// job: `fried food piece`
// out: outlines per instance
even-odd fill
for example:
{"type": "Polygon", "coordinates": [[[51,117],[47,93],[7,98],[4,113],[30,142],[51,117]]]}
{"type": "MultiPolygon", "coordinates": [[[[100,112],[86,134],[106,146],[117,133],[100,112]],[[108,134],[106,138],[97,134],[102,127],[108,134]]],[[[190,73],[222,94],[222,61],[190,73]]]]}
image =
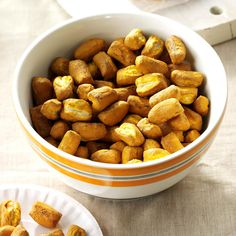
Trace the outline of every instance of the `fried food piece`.
{"type": "Polygon", "coordinates": [[[115,87],[114,83],[110,81],[99,80],[95,80],[94,82],[94,86],[97,88],[103,87],[106,86],[113,88],[115,87]]]}
{"type": "Polygon", "coordinates": [[[148,117],[149,121],[155,124],[159,124],[167,121],[168,120],[177,116],[184,111],[184,109],[176,98],[169,98],[155,105],[150,111],[148,115],[148,117]]]}
{"type": "Polygon", "coordinates": [[[51,231],[46,233],[41,234],[38,236],[64,236],[64,234],[62,230],[60,229],[55,229],[51,231]]]}
{"type": "Polygon", "coordinates": [[[57,120],[60,116],[60,112],[62,108],[62,103],[56,99],[52,99],[45,101],[41,108],[41,112],[47,119],[52,120],[57,120]]]}
{"type": "Polygon", "coordinates": [[[175,70],[171,72],[171,81],[175,84],[181,87],[199,87],[202,83],[204,79],[204,77],[202,73],[201,72],[193,71],[192,71],[175,70]]]}
{"type": "Polygon", "coordinates": [[[34,77],[32,80],[32,85],[31,83],[32,88],[32,92],[33,98],[35,105],[40,105],[44,103],[46,101],[52,98],[53,96],[53,86],[51,81],[45,77],[34,77]]]}
{"type": "Polygon", "coordinates": [[[122,152],[123,150],[126,146],[126,145],[123,141],[119,141],[114,143],[110,146],[110,149],[112,149],[122,152]]]}
{"type": "Polygon", "coordinates": [[[92,102],[92,108],[98,112],[103,110],[111,104],[118,100],[118,96],[116,91],[113,89],[107,86],[103,86],[105,87],[98,88],[93,90],[88,93],[88,100],[92,102]]]}
{"type": "Polygon", "coordinates": [[[91,155],[91,159],[94,161],[101,162],[105,163],[118,164],[121,162],[121,152],[118,151],[113,149],[102,149],[95,152],[91,155]]]}
{"type": "Polygon", "coordinates": [[[10,225],[7,225],[0,227],[0,236],[10,236],[14,230],[15,228],[15,227],[10,225]]]}
{"type": "Polygon", "coordinates": [[[137,126],[142,133],[146,138],[155,139],[156,139],[162,136],[162,132],[159,126],[155,124],[150,123],[148,119],[149,118],[144,118],[140,120],[137,124],[137,126]]]}
{"type": "Polygon", "coordinates": [[[89,152],[88,147],[84,146],[79,146],[75,154],[74,155],[81,158],[88,159],[89,157],[89,152]]]}
{"type": "Polygon", "coordinates": [[[146,39],[141,29],[136,28],[136,29],[131,30],[127,35],[124,40],[124,42],[125,46],[126,46],[132,50],[139,50],[144,44],[145,46],[146,40],[146,39]]]}
{"type": "Polygon", "coordinates": [[[81,137],[77,132],[70,130],[66,132],[59,145],[58,148],[59,149],[63,151],[72,155],[74,155],[76,152],[78,148],[80,143],[81,137]]]}
{"type": "Polygon", "coordinates": [[[82,84],[78,86],[77,90],[77,94],[80,99],[84,99],[86,101],[88,100],[87,96],[89,92],[93,90],[94,88],[95,87],[91,84],[85,84],[87,83],[83,84],[82,84]]]}
{"type": "Polygon", "coordinates": [[[73,80],[71,76],[62,76],[64,77],[59,76],[55,78],[53,82],[53,86],[57,99],[61,101],[68,98],[73,97],[73,90],[74,84],[73,80]]]}
{"type": "Polygon", "coordinates": [[[151,108],[149,104],[149,100],[145,98],[142,98],[138,96],[132,95],[130,95],[127,100],[127,101],[129,104],[129,112],[135,114],[139,115],[143,117],[146,117],[148,114],[151,108]]]}
{"type": "Polygon", "coordinates": [[[100,121],[104,123],[104,124],[109,126],[113,126],[118,123],[125,117],[128,112],[129,108],[129,104],[127,102],[123,101],[120,101],[116,102],[104,110],[100,113],[99,113],[98,117],[100,121]]]}
{"type": "Polygon", "coordinates": [[[170,98],[176,98],[178,101],[180,98],[180,91],[178,87],[174,85],[170,85],[170,86],[156,93],[149,98],[149,103],[151,106],[152,107],[159,103],[160,102],[170,98]]]}
{"type": "Polygon", "coordinates": [[[184,112],[188,119],[190,124],[190,129],[195,129],[199,131],[201,131],[202,127],[202,122],[203,124],[202,117],[202,116],[190,109],[186,107],[184,107],[184,112]]]}
{"type": "Polygon", "coordinates": [[[93,141],[98,140],[102,138],[106,135],[107,131],[105,125],[102,123],[93,123],[81,122],[77,122],[72,124],[72,129],[78,133],[79,134],[80,134],[82,142],[83,141],[93,141]]]}
{"type": "Polygon", "coordinates": [[[178,138],[181,143],[184,142],[184,132],[180,130],[174,130],[171,132],[175,133],[175,134],[178,138]]]}
{"type": "Polygon", "coordinates": [[[164,122],[157,125],[161,128],[163,136],[164,136],[170,133],[171,131],[172,133],[172,128],[170,126],[168,122],[164,122]]]}
{"type": "Polygon", "coordinates": [[[149,149],[156,148],[161,148],[160,144],[155,140],[153,139],[146,139],[143,145],[144,152],[145,151],[149,149]]]}
{"type": "Polygon", "coordinates": [[[170,56],[171,60],[173,64],[178,64],[182,63],[185,59],[186,55],[186,48],[184,44],[180,38],[174,35],[173,35],[166,39],[165,44],[167,50],[170,56]]]}
{"type": "Polygon", "coordinates": [[[197,139],[199,136],[200,138],[200,134],[198,130],[190,130],[186,133],[185,140],[183,140],[187,143],[190,143],[197,139]]]}
{"type": "Polygon", "coordinates": [[[177,116],[169,120],[168,123],[170,126],[172,130],[187,131],[190,127],[190,123],[187,117],[183,111],[182,113],[181,113],[177,116]]]}
{"type": "Polygon", "coordinates": [[[164,43],[161,39],[154,35],[151,35],[148,39],[141,53],[143,55],[154,58],[158,58],[161,54],[164,48],[164,43]]]}
{"type": "Polygon", "coordinates": [[[94,81],[93,80],[92,76],[90,72],[87,64],[82,60],[71,60],[69,64],[69,73],[73,78],[76,84],[81,84],[86,83],[93,84],[94,81]]]}
{"type": "Polygon", "coordinates": [[[16,227],[15,228],[12,233],[11,236],[29,236],[29,234],[25,228],[21,225],[19,225],[16,227]]]}
{"type": "Polygon", "coordinates": [[[58,120],[60,121],[55,122],[52,127],[50,133],[50,134],[53,138],[57,140],[61,140],[65,134],[69,129],[69,125],[64,121],[62,120],[58,120]]]}
{"type": "Polygon", "coordinates": [[[130,114],[128,115],[127,115],[123,121],[123,123],[131,123],[135,125],[137,125],[137,123],[143,118],[141,116],[134,114],[130,114]]]}
{"type": "Polygon", "coordinates": [[[79,45],[79,47],[75,50],[74,54],[74,58],[86,61],[86,62],[90,61],[93,57],[95,55],[99,52],[105,49],[106,42],[102,39],[98,38],[93,38],[95,39],[90,39],[85,41],[79,45]]]}
{"type": "Polygon", "coordinates": [[[137,88],[136,91],[139,96],[142,97],[153,95],[155,93],[163,89],[167,88],[168,85],[167,84],[164,78],[163,74],[157,73],[151,73],[142,76],[136,79],[135,84],[137,88]]]}
{"type": "Polygon", "coordinates": [[[62,216],[62,214],[51,206],[45,203],[37,201],[38,202],[35,202],[31,209],[29,214],[35,222],[39,223],[38,224],[47,228],[55,228],[62,216]]]}
{"type": "Polygon", "coordinates": [[[133,124],[129,123],[122,123],[119,128],[116,129],[117,134],[120,139],[130,146],[139,146],[143,144],[145,140],[143,135],[139,129],[133,124]]]}
{"type": "Polygon", "coordinates": [[[107,132],[106,134],[101,140],[105,142],[113,142],[111,143],[117,142],[121,140],[117,134],[116,129],[117,127],[118,129],[118,126],[114,126],[112,127],[107,127],[107,132]]]}
{"type": "Polygon", "coordinates": [[[178,87],[180,91],[180,100],[179,98],[180,103],[187,105],[192,104],[195,100],[197,98],[198,90],[197,88],[191,87],[178,87]]]}
{"type": "Polygon", "coordinates": [[[60,57],[58,57],[54,59],[50,66],[50,69],[55,75],[60,76],[64,76],[69,75],[69,60],[66,58],[60,57]]]}
{"type": "Polygon", "coordinates": [[[137,147],[127,146],[123,149],[122,154],[122,164],[126,164],[127,163],[131,160],[133,159],[137,159],[142,160],[143,154],[143,148],[141,147],[137,147]]]}
{"type": "Polygon", "coordinates": [[[107,52],[109,56],[110,56],[118,61],[125,66],[133,65],[135,61],[135,56],[134,52],[133,52],[120,41],[113,41],[110,46],[107,52]]]}
{"type": "Polygon", "coordinates": [[[49,120],[41,113],[41,109],[42,105],[41,105],[31,108],[30,109],[31,120],[34,128],[38,134],[44,138],[48,136],[49,136],[51,128],[51,124],[49,120]]]}
{"type": "Polygon", "coordinates": [[[87,147],[90,154],[90,155],[97,151],[102,149],[106,149],[109,148],[109,144],[107,143],[90,142],[89,142],[86,143],[86,147],[87,147]]]}
{"type": "Polygon", "coordinates": [[[63,101],[63,107],[61,113],[61,118],[67,121],[75,122],[78,121],[87,121],[91,120],[92,116],[92,109],[89,103],[86,101],[82,99],[79,99],[71,98],[63,101]]]}
{"type": "Polygon", "coordinates": [[[166,63],[162,61],[149,57],[148,56],[140,55],[141,56],[137,56],[135,60],[135,64],[139,72],[144,73],[142,74],[155,73],[163,73],[161,74],[167,75],[168,73],[168,67],[166,63]]]}
{"type": "Polygon", "coordinates": [[[144,162],[151,161],[165,157],[171,154],[168,151],[161,148],[150,148],[152,149],[145,150],[143,153],[143,160],[144,162]]]}
{"type": "Polygon", "coordinates": [[[7,201],[3,201],[0,206],[0,226],[4,226],[8,225],[16,227],[20,222],[21,218],[21,208],[19,203],[11,200],[5,200],[7,201]]]}
{"type": "Polygon", "coordinates": [[[82,228],[76,225],[71,225],[69,228],[67,233],[66,236],[85,236],[87,235],[85,230],[82,228]]]}
{"type": "Polygon", "coordinates": [[[194,102],[193,104],[194,110],[198,113],[203,116],[206,116],[208,114],[209,110],[209,99],[205,96],[200,95],[194,102]]]}
{"type": "Polygon", "coordinates": [[[172,132],[166,135],[167,136],[162,137],[161,142],[162,145],[164,149],[168,151],[169,153],[173,153],[183,148],[183,146],[178,138],[175,133],[172,132]]]}
{"type": "Polygon", "coordinates": [[[182,63],[178,64],[169,64],[168,67],[170,72],[175,71],[173,70],[178,70],[191,71],[192,69],[191,64],[187,61],[183,61],[182,63]]]}
{"type": "Polygon", "coordinates": [[[49,136],[45,138],[46,141],[52,145],[56,147],[58,147],[59,143],[51,136],[49,136]]]}
{"type": "Polygon", "coordinates": [[[135,85],[131,85],[131,86],[120,88],[115,88],[114,90],[117,92],[118,96],[118,100],[121,101],[127,101],[127,100],[130,94],[131,95],[136,95],[136,87],[135,85]]]}
{"type": "Polygon", "coordinates": [[[116,66],[112,60],[112,58],[103,51],[98,53],[93,57],[93,60],[95,64],[96,64],[100,71],[102,75],[105,80],[109,80],[115,77],[117,71],[117,67],[116,66]]]}
{"type": "Polygon", "coordinates": [[[91,75],[94,79],[97,79],[101,77],[101,74],[99,69],[96,64],[92,61],[93,62],[88,63],[88,68],[91,75]]]}
{"type": "Polygon", "coordinates": [[[144,161],[137,159],[133,159],[129,161],[125,164],[131,164],[142,163],[144,161]]]}
{"type": "Polygon", "coordinates": [[[117,71],[116,80],[117,85],[122,86],[130,85],[135,84],[136,79],[144,74],[140,73],[135,65],[131,65],[124,68],[120,69],[117,71]]]}

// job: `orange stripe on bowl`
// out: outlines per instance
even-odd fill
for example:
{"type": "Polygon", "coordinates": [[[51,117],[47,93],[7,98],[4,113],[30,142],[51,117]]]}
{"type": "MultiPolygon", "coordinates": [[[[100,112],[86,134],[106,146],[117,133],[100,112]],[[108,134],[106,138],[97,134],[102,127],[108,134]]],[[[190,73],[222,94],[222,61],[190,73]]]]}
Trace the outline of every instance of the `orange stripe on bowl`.
{"type": "Polygon", "coordinates": [[[126,181],[115,181],[96,179],[83,176],[79,175],[80,174],[73,173],[58,166],[49,161],[45,158],[39,153],[37,152],[41,159],[48,163],[51,167],[63,174],[74,179],[76,179],[80,181],[95,185],[104,186],[118,187],[122,187],[139,186],[153,183],[161,181],[171,177],[178,174],[191,166],[200,159],[201,156],[205,153],[208,148],[206,148],[206,149],[192,160],[179,168],[167,173],[157,176],[145,179],[134,180],[126,181]]]}
{"type": "Polygon", "coordinates": [[[111,176],[129,176],[140,175],[150,173],[156,171],[162,170],[177,164],[185,160],[186,160],[200,148],[208,142],[215,134],[221,122],[223,117],[221,119],[216,126],[208,136],[200,143],[197,146],[180,156],[171,160],[167,161],[163,163],[158,163],[154,165],[150,166],[144,167],[125,169],[123,169],[101,168],[83,164],[73,161],[67,159],[54,153],[53,152],[42,145],[29,133],[21,122],[20,122],[25,132],[31,141],[43,151],[48,157],[60,162],[68,166],[78,170],[90,173],[111,176]]]}

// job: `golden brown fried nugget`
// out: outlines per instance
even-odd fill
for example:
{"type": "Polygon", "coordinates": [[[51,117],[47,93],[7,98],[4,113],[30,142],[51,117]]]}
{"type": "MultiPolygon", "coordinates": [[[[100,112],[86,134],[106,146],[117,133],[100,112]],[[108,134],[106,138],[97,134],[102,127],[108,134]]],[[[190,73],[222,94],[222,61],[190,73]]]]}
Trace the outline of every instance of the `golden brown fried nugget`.
{"type": "Polygon", "coordinates": [[[173,153],[183,148],[183,146],[178,138],[175,133],[172,132],[167,135],[163,137],[162,136],[161,143],[164,149],[171,153],[173,153]]]}
{"type": "Polygon", "coordinates": [[[137,126],[145,137],[148,138],[152,139],[156,139],[162,136],[162,132],[159,126],[155,124],[153,124],[150,122],[149,122],[148,118],[144,118],[140,120],[137,124],[137,126]]]}
{"type": "Polygon", "coordinates": [[[150,111],[148,115],[148,117],[149,121],[155,124],[160,124],[177,116],[185,110],[183,108],[177,99],[173,98],[169,98],[155,105],[150,111]]]}
{"type": "Polygon", "coordinates": [[[89,103],[86,101],[82,99],[79,99],[71,98],[63,101],[63,108],[61,112],[61,118],[67,121],[75,122],[80,121],[87,121],[91,120],[92,116],[92,109],[89,103]]]}
{"type": "Polygon", "coordinates": [[[92,106],[94,110],[98,111],[98,112],[103,110],[111,104],[118,100],[118,96],[116,91],[113,89],[107,86],[106,86],[99,88],[95,89],[88,93],[88,100],[92,102],[92,106]]]}
{"type": "Polygon", "coordinates": [[[138,56],[137,56],[135,60],[135,64],[139,72],[144,74],[153,73],[161,73],[165,75],[167,75],[169,71],[168,72],[168,67],[166,63],[162,61],[146,56],[142,55],[138,56]]]}
{"type": "Polygon", "coordinates": [[[94,88],[95,87],[91,84],[85,84],[87,83],[83,84],[82,84],[78,86],[77,90],[77,94],[80,99],[84,99],[86,101],[88,100],[87,96],[89,92],[93,90],[94,88]]]}
{"type": "Polygon", "coordinates": [[[42,105],[41,105],[31,108],[30,109],[31,120],[34,128],[38,134],[44,138],[48,136],[49,136],[51,128],[51,122],[41,113],[41,109],[42,105]]]}
{"type": "Polygon", "coordinates": [[[122,154],[122,164],[126,164],[127,163],[131,160],[133,159],[137,159],[142,160],[143,154],[143,148],[141,147],[135,147],[127,146],[123,149],[122,154]]]}
{"type": "Polygon", "coordinates": [[[112,58],[104,52],[98,52],[93,58],[94,63],[96,64],[100,71],[102,75],[105,80],[109,80],[115,77],[117,71],[117,67],[116,66],[112,60],[112,58]]]}
{"type": "Polygon", "coordinates": [[[102,123],[95,123],[81,122],[77,122],[72,124],[72,129],[78,133],[79,134],[80,134],[82,142],[83,141],[93,141],[101,139],[106,135],[107,131],[105,125],[102,123]]]}
{"type": "Polygon", "coordinates": [[[92,76],[90,72],[87,64],[82,60],[71,60],[69,64],[69,73],[73,78],[76,84],[80,84],[87,83],[93,84],[94,81],[93,80],[92,76]]]}
{"type": "Polygon", "coordinates": [[[174,35],[173,35],[166,39],[165,44],[167,50],[170,56],[171,60],[173,64],[179,64],[183,62],[186,56],[186,48],[184,44],[180,38],[174,35]]]}
{"type": "Polygon", "coordinates": [[[139,146],[143,144],[145,140],[143,135],[139,129],[134,124],[128,123],[122,123],[119,128],[116,129],[117,134],[119,138],[130,146],[139,146]]]}
{"type": "Polygon", "coordinates": [[[130,95],[127,100],[127,101],[129,104],[129,112],[135,114],[139,115],[143,117],[146,117],[148,114],[151,108],[149,104],[149,100],[145,98],[142,98],[138,96],[132,95],[130,95]]]}
{"type": "Polygon", "coordinates": [[[51,71],[55,74],[59,76],[64,76],[69,75],[69,60],[66,58],[60,57],[58,57],[54,59],[50,66],[51,71]]]}
{"type": "Polygon", "coordinates": [[[171,154],[168,151],[161,148],[152,148],[150,149],[149,149],[145,151],[144,150],[143,156],[143,160],[144,162],[151,161],[165,157],[171,154]]]}
{"type": "Polygon", "coordinates": [[[15,227],[16,226],[20,223],[21,217],[21,208],[19,203],[11,200],[4,200],[0,205],[0,226],[10,225],[15,227]]]}
{"type": "Polygon", "coordinates": [[[170,86],[156,93],[149,98],[149,102],[151,106],[152,107],[158,103],[167,99],[172,98],[176,98],[178,101],[180,98],[180,91],[178,87],[174,85],[170,85],[170,86]]]}
{"type": "Polygon", "coordinates": [[[60,116],[60,112],[62,108],[62,103],[56,99],[52,99],[45,101],[41,108],[41,112],[47,119],[52,120],[57,120],[60,116]]]}
{"type": "Polygon", "coordinates": [[[127,102],[123,101],[118,101],[107,108],[100,113],[99,113],[98,117],[100,121],[104,123],[104,124],[109,126],[113,126],[118,123],[125,117],[128,112],[129,108],[129,104],[127,102]]]}
{"type": "Polygon", "coordinates": [[[136,87],[135,85],[131,85],[131,86],[119,88],[115,88],[113,89],[117,92],[118,96],[118,100],[121,101],[127,101],[128,97],[131,95],[136,95],[136,87]]]}
{"type": "Polygon", "coordinates": [[[107,163],[116,164],[120,163],[121,161],[121,152],[118,151],[113,149],[102,149],[95,152],[91,155],[91,159],[94,161],[107,163]]]}
{"type": "Polygon", "coordinates": [[[166,88],[168,86],[163,75],[164,74],[156,73],[151,73],[142,76],[136,79],[135,84],[137,88],[136,90],[137,94],[141,97],[144,97],[152,95],[157,92],[161,90],[166,88]]]}
{"type": "Polygon", "coordinates": [[[208,114],[209,110],[209,99],[205,96],[200,95],[194,102],[193,106],[195,111],[200,114],[200,115],[205,116],[208,114]]]}
{"type": "Polygon", "coordinates": [[[164,48],[164,43],[161,39],[154,35],[151,35],[148,39],[141,53],[143,55],[154,58],[158,58],[162,52],[164,48]]]}
{"type": "Polygon", "coordinates": [[[52,98],[53,96],[53,86],[51,81],[45,77],[34,77],[32,80],[32,85],[31,83],[32,88],[32,92],[33,98],[35,105],[40,105],[44,103],[46,101],[52,98]]]}
{"type": "Polygon", "coordinates": [[[171,72],[171,81],[175,84],[181,87],[199,87],[202,83],[204,79],[204,77],[202,73],[195,71],[187,71],[179,70],[175,70],[171,72]]]}
{"type": "Polygon", "coordinates": [[[91,60],[95,54],[96,55],[99,52],[105,49],[105,44],[106,44],[104,40],[99,38],[93,38],[95,39],[90,39],[85,41],[79,45],[79,47],[75,50],[74,55],[75,58],[78,59],[83,60],[87,62],[91,60]]]}
{"type": "Polygon", "coordinates": [[[53,86],[57,99],[61,101],[68,98],[73,97],[73,91],[74,85],[73,78],[70,76],[62,76],[64,77],[59,76],[55,78],[53,82],[53,86]]]}
{"type": "Polygon", "coordinates": [[[131,30],[127,35],[124,40],[124,42],[125,46],[126,46],[132,50],[136,50],[140,49],[144,44],[145,46],[146,40],[146,39],[141,29],[136,28],[136,29],[131,30]]]}
{"type": "Polygon", "coordinates": [[[62,214],[58,211],[49,205],[45,203],[39,201],[35,203],[34,204],[31,209],[29,214],[33,219],[35,221],[40,225],[41,225],[47,228],[55,228],[62,216],[62,214]]]}
{"type": "Polygon", "coordinates": [[[110,46],[107,52],[109,56],[110,56],[118,61],[125,66],[133,65],[135,61],[135,56],[134,52],[133,52],[120,41],[113,41],[110,46]]]}
{"type": "Polygon", "coordinates": [[[80,143],[81,137],[77,132],[70,130],[66,132],[59,145],[58,148],[59,149],[63,151],[72,155],[74,155],[76,152],[78,148],[80,143]]]}
{"type": "Polygon", "coordinates": [[[118,70],[117,73],[116,78],[116,82],[119,86],[123,86],[135,84],[136,79],[144,74],[140,73],[135,65],[131,65],[124,68],[118,70]]]}

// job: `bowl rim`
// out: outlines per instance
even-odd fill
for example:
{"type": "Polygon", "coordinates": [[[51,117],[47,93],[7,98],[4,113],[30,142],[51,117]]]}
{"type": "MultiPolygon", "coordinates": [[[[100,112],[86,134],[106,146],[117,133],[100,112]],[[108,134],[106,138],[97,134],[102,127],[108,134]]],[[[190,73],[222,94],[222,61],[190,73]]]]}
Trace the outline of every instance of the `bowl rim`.
{"type": "Polygon", "coordinates": [[[141,12],[133,12],[131,13],[111,13],[99,14],[85,17],[81,18],[74,18],[66,20],[50,28],[43,33],[36,37],[33,41],[25,50],[19,60],[17,64],[14,76],[12,90],[13,102],[17,116],[21,124],[36,141],[48,149],[55,154],[61,156],[66,159],[83,165],[91,166],[96,168],[109,169],[116,169],[120,170],[125,169],[130,169],[143,168],[156,165],[161,164],[174,159],[188,152],[192,149],[197,146],[212,133],[215,128],[221,121],[224,115],[226,107],[228,94],[228,88],[226,74],[222,63],[219,57],[216,52],[202,37],[192,30],[186,26],[176,21],[166,17],[151,13],[141,12]],[[211,126],[211,128],[207,127],[198,139],[191,143],[187,146],[180,150],[167,156],[168,157],[157,159],[152,161],[139,163],[129,164],[117,164],[103,163],[94,161],[87,159],[77,157],[62,151],[50,144],[39,135],[33,128],[30,123],[25,116],[21,107],[20,102],[18,98],[19,75],[23,64],[28,55],[35,46],[55,31],[57,31],[74,23],[83,23],[83,21],[92,20],[103,18],[107,18],[127,16],[132,16],[137,17],[144,17],[156,19],[160,21],[164,21],[177,27],[182,30],[186,31],[199,41],[200,41],[202,45],[208,49],[218,62],[219,67],[218,68],[223,76],[221,76],[222,84],[221,90],[224,90],[225,97],[221,97],[224,101],[221,111],[211,126]]]}

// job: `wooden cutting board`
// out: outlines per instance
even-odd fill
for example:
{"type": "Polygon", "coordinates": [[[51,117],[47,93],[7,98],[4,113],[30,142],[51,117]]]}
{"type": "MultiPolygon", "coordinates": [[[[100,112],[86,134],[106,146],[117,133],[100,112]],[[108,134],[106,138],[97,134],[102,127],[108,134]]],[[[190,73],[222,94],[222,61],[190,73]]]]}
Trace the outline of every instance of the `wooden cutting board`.
{"type": "Polygon", "coordinates": [[[57,0],[60,5],[65,9],[67,13],[73,17],[83,17],[95,14],[114,12],[133,12],[140,10],[159,14],[171,18],[184,24],[196,31],[212,45],[214,45],[231,39],[236,37],[236,0],[161,0],[121,0],[117,1],[113,0],[88,0],[84,1],[76,0],[57,0]]]}

